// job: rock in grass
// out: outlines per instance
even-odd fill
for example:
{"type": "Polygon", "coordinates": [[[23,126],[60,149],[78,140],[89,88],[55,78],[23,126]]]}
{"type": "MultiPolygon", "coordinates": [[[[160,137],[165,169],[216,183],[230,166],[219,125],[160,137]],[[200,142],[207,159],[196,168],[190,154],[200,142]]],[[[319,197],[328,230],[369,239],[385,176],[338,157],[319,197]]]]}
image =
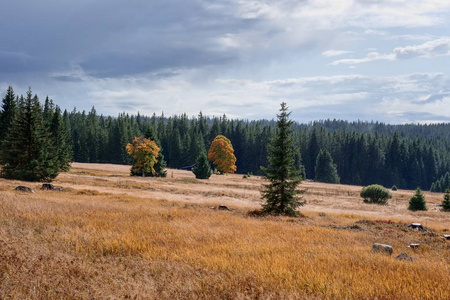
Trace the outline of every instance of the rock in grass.
{"type": "Polygon", "coordinates": [[[372,252],[377,253],[377,252],[386,253],[390,255],[392,255],[393,251],[393,249],[391,245],[376,243],[374,243],[372,247],[372,252]]]}
{"type": "Polygon", "coordinates": [[[397,260],[401,260],[414,261],[414,259],[405,253],[400,253],[399,255],[394,258],[397,260]]]}
{"type": "Polygon", "coordinates": [[[40,189],[43,190],[53,190],[56,188],[52,185],[54,184],[47,183],[44,183],[40,189]]]}
{"type": "Polygon", "coordinates": [[[34,190],[26,186],[18,186],[14,189],[17,191],[21,191],[31,193],[35,193],[34,190]]]}
{"type": "Polygon", "coordinates": [[[218,208],[218,210],[226,210],[230,211],[231,209],[230,210],[227,206],[223,205],[219,205],[218,208]]]}

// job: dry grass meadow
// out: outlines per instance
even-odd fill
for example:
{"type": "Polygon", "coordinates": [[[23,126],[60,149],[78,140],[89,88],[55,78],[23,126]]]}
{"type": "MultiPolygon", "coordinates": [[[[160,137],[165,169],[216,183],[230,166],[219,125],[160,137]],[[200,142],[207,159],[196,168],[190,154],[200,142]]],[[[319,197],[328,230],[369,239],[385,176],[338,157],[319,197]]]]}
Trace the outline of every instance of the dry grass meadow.
{"type": "Polygon", "coordinates": [[[444,233],[450,234],[450,214],[438,211],[443,194],[425,193],[429,208],[428,212],[409,212],[406,208],[412,191],[395,191],[389,206],[365,205],[359,196],[360,187],[302,182],[307,204],[301,208],[302,216],[298,218],[255,216],[248,212],[260,207],[259,191],[262,181],[258,176],[244,179],[241,175],[213,176],[208,180],[198,180],[188,171],[169,170],[167,178],[133,178],[128,175],[130,167],[124,166],[74,163],[70,172],[61,174],[53,184],[63,187],[65,191],[42,191],[39,184],[0,180],[0,299],[450,299],[450,242],[443,238],[444,233]],[[392,256],[370,252],[374,242],[391,244],[395,250],[392,256]],[[427,229],[421,232],[411,231],[407,226],[412,222],[421,222],[427,229]],[[36,189],[35,194],[13,191],[21,183],[36,189]],[[414,262],[394,260],[395,255],[404,252],[414,258],[414,262]],[[220,204],[227,205],[232,211],[223,211],[210,208],[220,204]],[[407,247],[411,243],[421,243],[420,248],[415,250],[407,247]]]}

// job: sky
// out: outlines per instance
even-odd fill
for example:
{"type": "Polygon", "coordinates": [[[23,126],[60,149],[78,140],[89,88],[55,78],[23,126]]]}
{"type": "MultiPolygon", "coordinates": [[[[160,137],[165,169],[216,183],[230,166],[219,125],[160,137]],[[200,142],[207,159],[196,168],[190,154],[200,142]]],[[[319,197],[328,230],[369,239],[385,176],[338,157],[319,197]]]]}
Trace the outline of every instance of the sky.
{"type": "Polygon", "coordinates": [[[292,112],[291,118],[299,122],[329,119],[379,121],[393,124],[450,122],[450,0],[173,0],[83,0],[71,1],[49,0],[3,0],[0,21],[0,93],[3,98],[8,86],[12,86],[17,94],[25,94],[29,87],[43,100],[47,95],[63,109],[89,110],[94,106],[98,114],[114,116],[121,112],[144,115],[161,114],[169,115],[185,113],[195,117],[201,110],[204,115],[246,119],[275,119],[281,102],[286,102],[292,112]]]}

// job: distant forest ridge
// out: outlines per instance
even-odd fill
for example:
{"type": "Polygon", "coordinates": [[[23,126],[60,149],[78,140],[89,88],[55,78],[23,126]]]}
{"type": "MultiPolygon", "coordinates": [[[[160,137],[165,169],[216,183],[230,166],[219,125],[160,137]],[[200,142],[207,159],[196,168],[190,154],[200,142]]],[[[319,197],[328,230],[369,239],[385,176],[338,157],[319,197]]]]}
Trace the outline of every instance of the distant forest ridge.
{"type": "MultiPolygon", "coordinates": [[[[330,153],[337,168],[341,183],[345,184],[364,185],[376,183],[391,187],[414,189],[419,186],[426,190],[450,169],[450,123],[445,123],[424,125],[418,124],[393,125],[376,122],[351,122],[339,120],[322,120],[305,124],[293,123],[295,144],[299,149],[296,158],[297,167],[302,170],[304,178],[315,179],[315,166],[318,153],[322,148],[330,153]]],[[[231,140],[237,159],[237,173],[262,175],[260,166],[267,166],[267,156],[266,145],[275,131],[275,120],[241,120],[229,119],[224,115],[220,117],[206,117],[200,112],[197,117],[189,117],[185,114],[167,117],[163,115],[144,116],[122,113],[115,117],[99,116],[94,108],[88,113],[74,110],[68,114],[75,161],[88,162],[130,164],[130,157],[126,154],[125,146],[135,136],[155,137],[160,143],[168,167],[179,168],[193,165],[202,147],[207,151],[212,140],[219,134],[223,134],[231,140]]]]}
{"type": "MultiPolygon", "coordinates": [[[[429,190],[434,182],[441,182],[439,191],[447,185],[446,173],[450,170],[450,123],[430,124],[425,125],[417,124],[393,125],[375,122],[332,120],[321,120],[306,124],[294,123],[294,143],[297,150],[295,166],[301,171],[304,179],[315,179],[316,160],[320,150],[329,152],[336,167],[341,183],[358,185],[381,184],[387,187],[414,189],[419,186],[425,190],[429,190]]],[[[211,142],[219,133],[230,139],[235,151],[237,172],[243,174],[263,175],[260,166],[267,166],[267,144],[275,132],[275,120],[243,120],[229,119],[224,115],[220,117],[206,117],[201,112],[195,117],[189,117],[185,114],[169,116],[160,115],[144,116],[121,113],[116,117],[98,115],[94,107],[88,112],[75,110],[60,112],[52,101],[47,97],[42,107],[44,120],[51,117],[58,111],[61,116],[68,143],[73,153],[73,160],[78,162],[132,164],[131,159],[124,147],[136,136],[143,136],[156,139],[160,145],[168,167],[181,168],[194,165],[199,153],[208,150],[211,142]]],[[[5,96],[0,114],[2,133],[10,126],[7,116],[8,102],[23,101],[23,97],[13,97],[12,87],[10,93],[5,96]]]]}

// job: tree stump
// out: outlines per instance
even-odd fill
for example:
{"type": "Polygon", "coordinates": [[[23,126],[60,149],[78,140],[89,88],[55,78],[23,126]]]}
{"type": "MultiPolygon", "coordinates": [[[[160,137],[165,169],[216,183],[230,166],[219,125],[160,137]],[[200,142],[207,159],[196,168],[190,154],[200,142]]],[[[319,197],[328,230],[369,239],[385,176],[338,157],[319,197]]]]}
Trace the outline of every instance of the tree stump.
{"type": "Polygon", "coordinates": [[[412,249],[418,249],[420,246],[420,244],[416,243],[411,243],[408,247],[412,249]]]}
{"type": "Polygon", "coordinates": [[[423,231],[424,229],[422,225],[420,224],[422,223],[412,223],[407,227],[410,228],[416,231],[423,231]]]}

